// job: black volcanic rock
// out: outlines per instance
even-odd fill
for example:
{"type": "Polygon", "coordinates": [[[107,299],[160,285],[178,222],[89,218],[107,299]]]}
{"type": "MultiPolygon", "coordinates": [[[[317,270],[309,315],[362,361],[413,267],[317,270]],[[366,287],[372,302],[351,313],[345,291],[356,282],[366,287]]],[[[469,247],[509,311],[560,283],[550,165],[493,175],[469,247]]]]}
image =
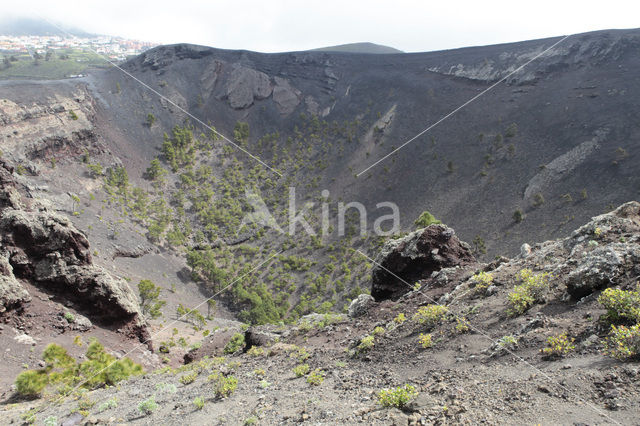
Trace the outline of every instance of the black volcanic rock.
{"type": "Polygon", "coordinates": [[[376,261],[372,271],[372,280],[371,295],[378,301],[389,299],[395,299],[412,290],[411,286],[417,281],[429,277],[433,272],[450,267],[468,265],[476,262],[469,246],[457,238],[453,229],[443,225],[432,225],[423,229],[418,230],[400,239],[391,240],[386,243],[376,261]]]}

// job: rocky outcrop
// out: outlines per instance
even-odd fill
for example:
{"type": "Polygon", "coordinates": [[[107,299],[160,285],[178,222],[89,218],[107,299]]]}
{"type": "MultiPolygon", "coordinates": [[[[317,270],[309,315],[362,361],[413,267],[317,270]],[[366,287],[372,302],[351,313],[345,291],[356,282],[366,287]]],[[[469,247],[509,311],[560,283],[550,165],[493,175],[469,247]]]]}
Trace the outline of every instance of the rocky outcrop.
{"type": "Polygon", "coordinates": [[[458,58],[454,56],[443,64],[427,68],[432,72],[476,81],[494,82],[507,77],[507,84],[529,84],[534,83],[543,75],[561,69],[582,66],[586,63],[593,64],[616,61],[627,55],[633,55],[640,44],[640,37],[636,34],[626,34],[621,32],[608,34],[604,38],[600,32],[593,32],[571,37],[551,48],[552,45],[562,39],[538,41],[535,45],[522,43],[523,49],[516,50],[510,49],[506,45],[503,51],[496,50],[492,56],[477,57],[471,61],[455,62],[458,58]],[[521,67],[535,61],[535,65],[521,67]]]}
{"type": "MultiPolygon", "coordinates": [[[[4,123],[0,128],[0,140],[2,144],[3,157],[14,162],[14,164],[23,163],[28,170],[29,161],[40,160],[48,162],[52,158],[62,160],[83,154],[87,150],[92,153],[100,152],[104,149],[98,142],[98,138],[91,119],[95,113],[91,98],[83,87],[78,86],[73,88],[60,86],[55,89],[46,88],[42,89],[40,85],[25,85],[21,89],[21,94],[14,100],[0,98],[0,122],[4,123]],[[53,94],[54,89],[57,93],[53,94]]],[[[30,174],[38,174],[31,169],[30,174]]]]}
{"type": "Polygon", "coordinates": [[[521,253],[518,257],[495,268],[494,275],[494,284],[505,283],[515,281],[508,275],[525,268],[550,273],[552,287],[565,291],[565,300],[577,300],[608,287],[635,287],[635,283],[640,279],[640,203],[633,201],[624,204],[611,212],[594,217],[591,221],[577,229],[568,238],[536,244],[521,253]],[[502,271],[511,271],[506,276],[502,276],[502,271]]]}
{"type": "Polygon", "coordinates": [[[0,255],[0,311],[18,307],[29,300],[29,295],[17,280],[26,280],[48,292],[70,301],[89,314],[94,321],[121,329],[125,333],[145,340],[148,334],[135,294],[124,280],[113,277],[102,268],[93,264],[88,240],[67,218],[47,211],[33,211],[21,208],[21,202],[6,194],[17,193],[16,185],[9,174],[6,165],[0,164],[1,199],[5,200],[0,205],[0,244],[2,248],[0,255]]]}
{"type": "Polygon", "coordinates": [[[274,79],[276,85],[273,90],[273,100],[275,103],[280,114],[284,116],[291,114],[300,103],[301,101],[302,92],[290,85],[290,83],[285,79],[276,76],[274,79]]]}
{"type": "Polygon", "coordinates": [[[368,310],[371,306],[375,304],[375,300],[371,295],[365,294],[361,294],[351,302],[348,308],[348,316],[351,318],[355,318],[364,315],[368,310]]]}
{"type": "Polygon", "coordinates": [[[404,294],[412,290],[411,286],[417,281],[429,277],[434,272],[449,267],[460,266],[475,263],[476,259],[471,252],[470,247],[455,236],[454,230],[443,225],[432,225],[426,228],[418,230],[400,239],[388,241],[377,258],[372,271],[372,280],[371,295],[378,301],[388,299],[395,300],[404,294]]]}
{"type": "Polygon", "coordinates": [[[18,282],[13,274],[13,270],[6,257],[0,254],[0,315],[1,315],[10,310],[21,307],[24,303],[30,301],[31,299],[28,293],[20,283],[18,282]]]}
{"type": "Polygon", "coordinates": [[[599,129],[595,134],[593,138],[578,145],[567,152],[557,157],[542,168],[529,182],[525,190],[524,197],[527,200],[531,200],[535,194],[542,192],[570,174],[576,168],[585,162],[591,156],[596,155],[599,150],[601,145],[606,139],[608,133],[608,129],[599,129]]]}
{"type": "Polygon", "coordinates": [[[567,272],[566,277],[567,292],[574,298],[580,298],[602,288],[617,284],[622,280],[640,276],[640,203],[634,201],[624,204],[612,212],[595,217],[587,224],[575,231],[563,244],[565,250],[570,250],[570,258],[556,268],[560,272],[567,272]]]}
{"type": "Polygon", "coordinates": [[[265,326],[250,327],[245,333],[245,347],[247,351],[254,346],[262,347],[266,347],[270,346],[275,343],[279,340],[281,336],[270,329],[273,327],[265,326]]]}
{"type": "Polygon", "coordinates": [[[255,100],[265,99],[271,95],[273,89],[269,78],[266,74],[240,65],[234,64],[229,77],[226,83],[226,97],[231,107],[235,109],[243,109],[252,105],[255,100]]]}

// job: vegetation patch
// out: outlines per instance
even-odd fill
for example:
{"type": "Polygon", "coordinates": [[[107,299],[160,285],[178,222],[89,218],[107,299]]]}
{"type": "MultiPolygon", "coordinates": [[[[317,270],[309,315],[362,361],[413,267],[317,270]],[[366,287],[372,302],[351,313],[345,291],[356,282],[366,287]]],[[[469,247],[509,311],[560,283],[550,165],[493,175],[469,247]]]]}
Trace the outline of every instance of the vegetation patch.
{"type": "Polygon", "coordinates": [[[481,271],[471,277],[472,282],[475,284],[474,288],[476,293],[480,293],[484,294],[489,286],[492,285],[494,277],[493,274],[481,271]]]}
{"type": "Polygon", "coordinates": [[[215,396],[220,399],[228,397],[234,393],[236,389],[238,384],[238,380],[233,376],[225,376],[219,372],[215,372],[208,377],[208,380],[213,383],[215,396]]]}
{"type": "Polygon", "coordinates": [[[576,340],[573,338],[568,338],[567,333],[563,333],[555,336],[551,336],[547,338],[547,347],[541,349],[542,354],[546,357],[551,358],[558,358],[562,357],[566,355],[575,349],[575,345],[572,344],[576,340]]]}
{"type": "Polygon", "coordinates": [[[443,321],[450,310],[445,306],[435,304],[431,304],[426,306],[420,307],[414,315],[412,319],[419,324],[424,325],[427,329],[432,328],[443,321]]]}
{"type": "Polygon", "coordinates": [[[243,348],[245,344],[245,338],[244,334],[240,333],[235,333],[231,338],[224,348],[224,354],[232,354],[237,352],[243,348]]]}
{"type": "Polygon", "coordinates": [[[517,316],[522,314],[535,304],[544,302],[544,297],[550,286],[550,274],[547,273],[535,274],[529,269],[523,269],[518,274],[518,278],[522,283],[515,286],[513,291],[508,296],[508,300],[510,307],[507,313],[512,316],[517,316]]]}
{"type": "Polygon", "coordinates": [[[300,364],[293,368],[293,373],[297,376],[295,377],[300,377],[304,376],[308,374],[310,370],[310,368],[308,364],[300,364]]]}
{"type": "Polygon", "coordinates": [[[434,224],[442,224],[441,220],[436,219],[435,216],[428,211],[423,211],[420,215],[415,221],[414,223],[417,227],[422,228],[427,227],[434,224]]]}
{"type": "Polygon", "coordinates": [[[407,384],[391,389],[382,389],[378,394],[378,403],[384,407],[390,407],[403,408],[417,396],[418,394],[414,386],[407,384]]]}
{"type": "Polygon", "coordinates": [[[605,353],[617,359],[624,360],[637,359],[640,355],[640,324],[636,324],[630,327],[622,325],[618,326],[612,325],[610,333],[605,342],[605,353]]]}
{"type": "Polygon", "coordinates": [[[421,333],[419,337],[419,342],[422,348],[425,348],[423,349],[429,348],[433,345],[432,340],[432,336],[431,334],[427,334],[421,333]]]}
{"type": "Polygon", "coordinates": [[[640,291],[627,291],[619,289],[606,288],[599,297],[598,302],[608,310],[603,319],[612,323],[629,323],[631,324],[640,322],[640,291]]]}
{"type": "Polygon", "coordinates": [[[47,385],[56,385],[62,391],[78,385],[90,389],[106,385],[113,385],[132,376],[143,374],[143,368],[128,358],[116,359],[113,355],[106,353],[103,347],[97,340],[93,340],[88,347],[85,356],[86,360],[78,364],[75,359],[70,356],[64,348],[56,344],[48,344],[43,353],[42,358],[46,365],[43,369],[24,371],[18,375],[15,382],[17,393],[26,396],[35,396],[41,394],[47,385]]]}
{"type": "Polygon", "coordinates": [[[146,416],[152,414],[158,407],[158,405],[155,400],[155,395],[154,395],[149,398],[140,402],[138,405],[138,410],[141,414],[146,416]]]}
{"type": "Polygon", "coordinates": [[[319,386],[324,381],[324,377],[325,373],[320,369],[315,369],[314,371],[310,373],[307,377],[307,383],[308,383],[313,386],[319,386]]]}

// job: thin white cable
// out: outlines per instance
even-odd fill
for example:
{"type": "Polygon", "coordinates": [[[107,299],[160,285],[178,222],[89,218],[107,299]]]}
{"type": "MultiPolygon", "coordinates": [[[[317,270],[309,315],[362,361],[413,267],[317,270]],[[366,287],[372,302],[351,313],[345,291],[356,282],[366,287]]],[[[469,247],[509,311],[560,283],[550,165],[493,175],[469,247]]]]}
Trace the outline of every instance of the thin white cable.
{"type": "Polygon", "coordinates": [[[511,76],[521,70],[529,64],[542,56],[570,37],[572,35],[567,35],[553,44],[551,46],[535,56],[499,80],[452,111],[447,114],[431,125],[417,134],[389,153],[381,158],[371,165],[357,174],[356,176],[358,177],[383,161],[439,124],[446,120],[494,88],[501,83],[507,80],[511,76]]]}

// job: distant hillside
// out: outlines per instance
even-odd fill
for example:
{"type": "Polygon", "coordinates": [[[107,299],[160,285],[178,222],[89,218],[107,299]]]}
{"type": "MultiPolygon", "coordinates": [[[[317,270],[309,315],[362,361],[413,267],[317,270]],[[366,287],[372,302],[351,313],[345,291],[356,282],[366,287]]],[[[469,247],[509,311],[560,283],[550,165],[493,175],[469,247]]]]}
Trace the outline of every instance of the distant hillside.
{"type": "Polygon", "coordinates": [[[359,43],[354,43],[331,46],[314,49],[310,51],[336,52],[351,53],[381,54],[391,54],[404,53],[403,51],[387,46],[366,42],[359,43]]]}
{"type": "Polygon", "coordinates": [[[79,37],[88,37],[93,35],[91,34],[76,28],[67,27],[60,25],[61,30],[57,26],[42,20],[29,18],[12,18],[0,20],[0,35],[23,36],[27,35],[38,36],[52,36],[56,35],[61,36],[65,36],[69,34],[79,37]]]}

